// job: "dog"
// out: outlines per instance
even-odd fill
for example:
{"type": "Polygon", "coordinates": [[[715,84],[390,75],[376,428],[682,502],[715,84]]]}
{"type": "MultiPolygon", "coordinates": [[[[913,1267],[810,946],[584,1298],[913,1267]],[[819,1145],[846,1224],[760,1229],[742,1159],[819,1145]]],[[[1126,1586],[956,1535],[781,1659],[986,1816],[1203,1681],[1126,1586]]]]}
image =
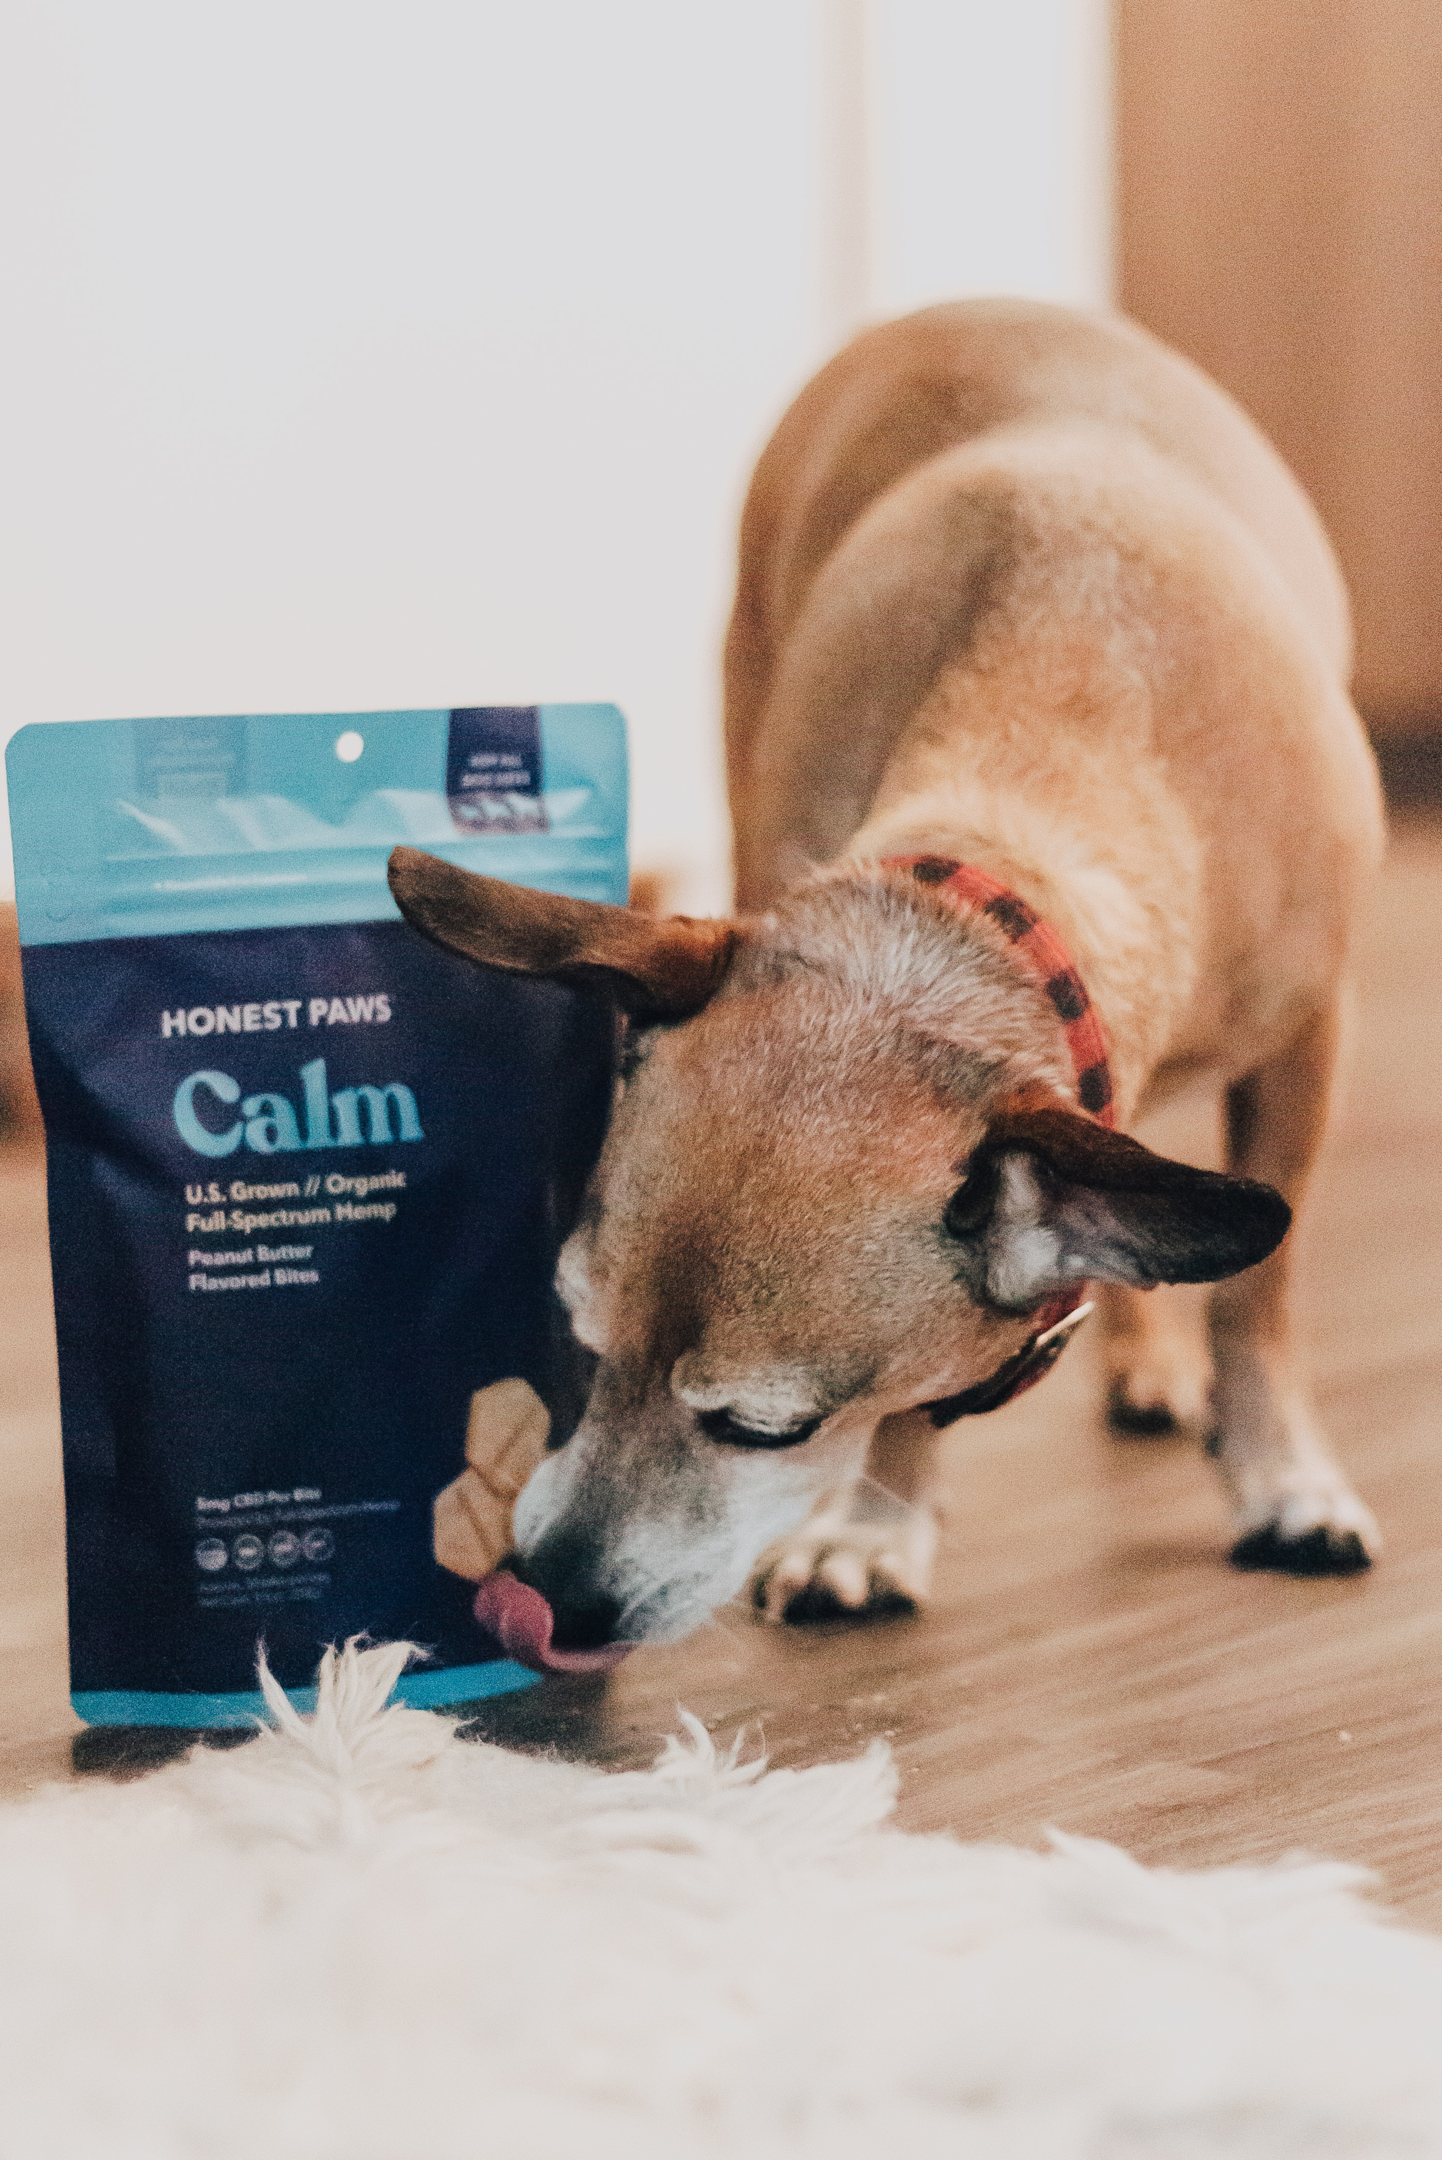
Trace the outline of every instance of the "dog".
{"type": "Polygon", "coordinates": [[[1230,1501],[1236,1563],[1310,1575],[1368,1566],[1378,1531],[1321,1437],[1291,1330],[1291,1223],[1323,1135],[1345,1017],[1353,922],[1383,845],[1376,768],[1346,691],[1351,640],[1345,589],[1319,520],[1286,467],[1238,408],[1191,365],[1124,320],[1005,300],[940,306],[861,334],[799,395],[762,456],[743,513],[738,591],[725,649],[726,733],[739,911],[733,920],[664,919],[527,892],[402,848],[393,858],[392,889],[412,924],[481,964],[608,991],[630,1020],[614,1116],[557,1284],[597,1370],[579,1429],[529,1480],[515,1512],[516,1571],[552,1603],[558,1645],[679,1638],[746,1584],[770,1619],[890,1611],[926,1599],[938,1532],[937,1441],[953,1419],[1003,1401],[1046,1369],[1095,1284],[1114,1424],[1142,1430],[1201,1425],[1230,1501]],[[1220,1092],[1227,1167],[1209,1172],[1162,1158],[1125,1134],[1137,1117],[1193,1084],[1220,1092]],[[1168,1284],[1209,1282],[1210,1383],[1165,1311],[1168,1284]]]}

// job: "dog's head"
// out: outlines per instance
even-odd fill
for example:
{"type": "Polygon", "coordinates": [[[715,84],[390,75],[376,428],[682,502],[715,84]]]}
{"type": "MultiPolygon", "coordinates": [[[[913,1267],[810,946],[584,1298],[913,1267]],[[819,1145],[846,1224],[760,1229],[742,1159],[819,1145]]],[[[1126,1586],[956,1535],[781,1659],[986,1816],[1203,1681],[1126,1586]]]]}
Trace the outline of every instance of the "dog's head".
{"type": "Polygon", "coordinates": [[[1139,1285],[1216,1280],[1262,1260],[1285,1235],[1290,1213],[1271,1188],[1174,1163],[1074,1112],[1060,1097],[1054,1031],[1016,1008],[1015,977],[982,943],[960,1000],[933,948],[947,934],[933,903],[872,884],[863,902],[890,914],[871,960],[847,930],[843,888],[819,886],[790,913],[752,923],[650,919],[625,910],[537,894],[398,848],[391,883],[405,917],[435,940],[485,965],[606,990],[630,1017],[631,1033],[611,1125],[580,1224],[562,1252],[557,1280],[579,1337],[600,1360],[587,1411],[573,1438],[538,1469],[516,1507],[517,1570],[551,1601],[558,1643],[578,1646],[680,1637],[740,1588],[761,1548],[800,1518],[821,1491],[858,1472],[879,1418],[957,1395],[989,1377],[1033,1335],[1037,1310],[1089,1277],[1139,1285]]]}

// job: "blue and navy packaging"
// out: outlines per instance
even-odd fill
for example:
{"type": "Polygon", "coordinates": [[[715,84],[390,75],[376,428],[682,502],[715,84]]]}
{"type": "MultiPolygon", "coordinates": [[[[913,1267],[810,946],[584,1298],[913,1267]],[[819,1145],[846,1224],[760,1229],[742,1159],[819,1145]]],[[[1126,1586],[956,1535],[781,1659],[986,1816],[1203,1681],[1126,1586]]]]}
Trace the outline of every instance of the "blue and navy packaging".
{"type": "Polygon", "coordinates": [[[627,776],[623,720],[613,705],[377,712],[32,725],[12,739],[7,758],[28,1025],[45,1129],[65,1466],[72,1701],[87,1723],[201,1726],[249,1723],[259,1640],[279,1681],[302,1703],[322,1644],[361,1632],[421,1641],[434,1655],[400,1690],[422,1705],[467,1700],[530,1681],[475,1629],[471,1585],[439,1567],[432,1552],[432,1500],[460,1470],[470,1396],[499,1378],[525,1378],[552,1410],[554,1438],[578,1417],[585,1378],[551,1290],[554,1261],[603,1134],[612,1080],[613,1024],[603,999],[470,966],[403,924],[385,882],[388,851],[403,841],[470,868],[572,897],[625,901],[627,776]]]}

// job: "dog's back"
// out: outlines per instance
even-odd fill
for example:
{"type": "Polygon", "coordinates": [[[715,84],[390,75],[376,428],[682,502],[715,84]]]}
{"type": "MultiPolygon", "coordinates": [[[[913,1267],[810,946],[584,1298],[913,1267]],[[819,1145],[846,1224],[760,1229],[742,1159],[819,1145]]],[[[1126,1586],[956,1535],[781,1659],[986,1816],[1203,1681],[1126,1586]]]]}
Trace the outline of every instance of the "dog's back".
{"type": "Polygon", "coordinates": [[[1288,469],[1240,409],[1200,372],[1129,323],[1021,301],[973,301],[938,307],[863,334],[821,372],[787,413],[758,465],[743,519],[738,594],[727,643],[727,742],[742,906],[762,903],[795,872],[802,854],[825,858],[863,821],[890,755],[941,669],[963,652],[980,622],[1006,599],[1036,542],[1012,514],[1019,490],[995,484],[1008,465],[1024,493],[1020,462],[1074,472],[1074,500],[1059,511],[1077,541],[1090,513],[1082,464],[1121,487],[1130,464],[1141,511],[1130,519],[1134,548],[1166,557],[1169,536],[1139,526],[1167,522],[1163,496],[1192,497],[1262,548],[1293,605],[1307,642],[1339,689],[1350,667],[1351,637],[1345,588],[1319,519],[1288,469]],[[815,765],[814,816],[797,826],[784,766],[788,735],[798,757],[815,765]],[[847,740],[815,742],[818,707],[847,711],[847,740]],[[922,475],[934,474],[929,522],[922,475]],[[817,590],[823,569],[838,592],[817,590]],[[862,538],[879,528],[869,560],[862,538]]]}
{"type": "MultiPolygon", "coordinates": [[[[1241,409],[1202,372],[1125,319],[1021,300],[973,300],[940,305],[862,333],[813,379],[784,416],[752,476],[741,532],[741,583],[728,658],[739,694],[747,678],[762,672],[789,629],[820,566],[864,510],[904,474],[955,444],[1017,425],[1086,421],[1136,434],[1211,488],[1267,549],[1301,603],[1320,643],[1342,678],[1350,671],[1351,627],[1346,593],[1332,549],[1313,507],[1282,460],[1241,409]]],[[[744,754],[744,721],[733,749],[744,754]]]]}

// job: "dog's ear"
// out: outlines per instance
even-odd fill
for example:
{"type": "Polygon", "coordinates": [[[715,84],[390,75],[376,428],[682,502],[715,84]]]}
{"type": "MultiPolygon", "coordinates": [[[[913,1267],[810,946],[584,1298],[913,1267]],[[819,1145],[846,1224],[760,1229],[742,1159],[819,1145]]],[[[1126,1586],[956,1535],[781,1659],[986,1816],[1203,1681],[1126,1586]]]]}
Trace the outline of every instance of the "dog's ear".
{"type": "Polygon", "coordinates": [[[1164,1157],[1058,1103],[1043,1106],[1024,1100],[1005,1103],[995,1112],[946,1213],[946,1228],[972,1259],[966,1274],[986,1301],[1006,1310],[1028,1310],[1068,1285],[1090,1277],[1146,1288],[1159,1284],[1222,1280],[1260,1262],[1282,1241],[1292,1215],[1284,1198],[1269,1185],[1196,1168],[1164,1157]]]}
{"type": "Polygon", "coordinates": [[[643,1022],[682,1017],[704,1005],[719,986],[731,958],[736,932],[730,921],[648,917],[622,907],[555,896],[462,869],[432,855],[402,845],[392,852],[387,869],[391,890],[406,920],[434,941],[474,961],[501,970],[609,991],[624,1011],[643,1022]]]}

